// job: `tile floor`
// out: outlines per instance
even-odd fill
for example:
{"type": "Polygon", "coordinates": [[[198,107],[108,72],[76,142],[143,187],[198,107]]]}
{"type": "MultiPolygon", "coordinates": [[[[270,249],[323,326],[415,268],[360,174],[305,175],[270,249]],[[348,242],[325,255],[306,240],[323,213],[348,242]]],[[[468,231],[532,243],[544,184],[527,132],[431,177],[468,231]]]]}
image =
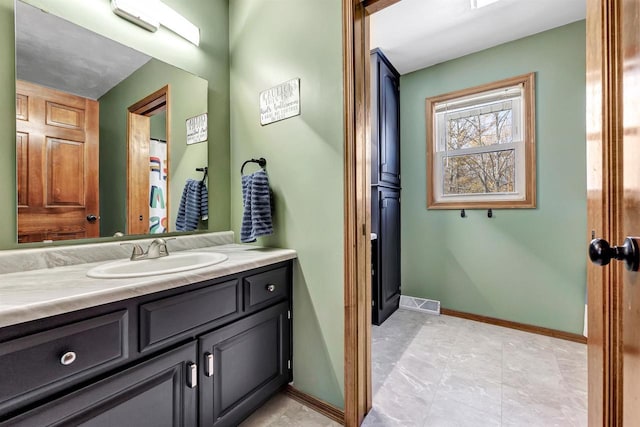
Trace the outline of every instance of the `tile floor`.
{"type": "Polygon", "coordinates": [[[373,408],[363,423],[363,427],[371,427],[510,426],[540,427],[560,426],[587,426],[587,372],[586,345],[448,316],[437,316],[399,309],[383,325],[372,329],[373,408]]]}
{"type": "MultiPolygon", "coordinates": [[[[363,423],[363,427],[434,427],[449,426],[472,427],[508,426],[518,427],[587,426],[587,374],[585,345],[448,316],[438,316],[398,309],[383,325],[372,329],[373,408],[363,423]]],[[[241,425],[241,427],[319,426],[334,427],[338,424],[284,395],[277,395],[241,425]]]]}
{"type": "Polygon", "coordinates": [[[240,425],[240,427],[341,427],[339,424],[321,414],[290,398],[283,393],[280,393],[272,398],[263,406],[240,425]]]}

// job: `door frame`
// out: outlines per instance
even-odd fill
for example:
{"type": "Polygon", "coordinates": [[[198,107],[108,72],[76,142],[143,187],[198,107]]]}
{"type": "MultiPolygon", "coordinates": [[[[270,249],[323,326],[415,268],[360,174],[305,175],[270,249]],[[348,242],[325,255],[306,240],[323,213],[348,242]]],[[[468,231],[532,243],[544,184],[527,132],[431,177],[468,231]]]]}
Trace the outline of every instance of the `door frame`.
{"type": "Polygon", "coordinates": [[[344,423],[347,427],[358,426],[372,407],[371,354],[371,249],[370,242],[371,224],[370,163],[371,141],[370,116],[370,70],[369,15],[401,0],[343,0],[343,75],[344,105],[344,295],[344,380],[345,386],[344,423]]]}
{"type": "MultiPolygon", "coordinates": [[[[622,0],[588,0],[586,29],[587,53],[587,224],[591,238],[600,237],[615,242],[623,242],[622,216],[624,200],[622,172],[620,165],[623,145],[623,111],[621,35],[622,0]]],[[[588,414],[590,426],[622,426],[622,349],[621,345],[622,307],[621,292],[617,285],[622,285],[622,267],[619,262],[604,268],[588,263],[587,271],[588,323],[588,414]]]]}
{"type": "MultiPolygon", "coordinates": [[[[344,333],[345,427],[358,426],[372,406],[371,373],[371,330],[370,241],[371,218],[369,186],[370,176],[370,110],[369,15],[401,0],[343,0],[343,62],[344,112],[344,305],[345,327],[344,333]]],[[[623,241],[618,213],[622,202],[622,195],[618,190],[622,172],[614,164],[621,147],[622,126],[620,56],[619,48],[621,0],[587,0],[586,40],[587,44],[587,152],[593,153],[596,166],[601,167],[602,179],[588,195],[588,226],[607,240],[623,241]]],[[[589,426],[615,425],[620,421],[621,405],[619,397],[622,382],[618,349],[614,341],[619,331],[619,296],[611,285],[619,282],[620,267],[599,269],[589,266],[587,270],[588,306],[589,426]]]]}
{"type": "MultiPolygon", "coordinates": [[[[137,181],[133,177],[136,161],[132,155],[132,137],[135,133],[134,122],[131,115],[139,115],[149,117],[164,111],[166,112],[165,127],[167,150],[167,170],[170,170],[170,149],[171,131],[170,86],[166,85],[133,104],[127,110],[127,196],[126,203],[127,233],[130,234],[129,230],[132,224],[134,224],[136,215],[131,209],[136,192],[134,188],[130,184],[137,181]]],[[[168,219],[170,210],[169,179],[167,175],[167,191],[165,197],[165,203],[168,219]]],[[[166,227],[169,232],[169,220],[166,227]]]]}

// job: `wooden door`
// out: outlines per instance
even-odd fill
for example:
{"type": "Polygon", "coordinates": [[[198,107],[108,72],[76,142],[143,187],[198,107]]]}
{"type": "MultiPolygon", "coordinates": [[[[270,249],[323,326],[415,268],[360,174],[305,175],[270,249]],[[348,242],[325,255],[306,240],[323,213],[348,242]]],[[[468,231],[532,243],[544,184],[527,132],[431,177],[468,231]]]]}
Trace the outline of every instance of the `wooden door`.
{"type": "Polygon", "coordinates": [[[18,220],[18,243],[48,240],[61,240],[94,237],[99,237],[98,167],[99,113],[98,102],[22,81],[16,81],[16,128],[18,220]]]}
{"type": "MultiPolygon", "coordinates": [[[[150,179],[149,175],[150,165],[150,146],[151,130],[150,117],[165,111],[165,128],[167,152],[167,170],[169,170],[169,151],[171,135],[170,120],[171,116],[170,103],[170,89],[168,85],[163,87],[132,105],[128,109],[127,140],[127,234],[146,234],[150,232],[150,179]]],[[[169,203],[170,199],[169,190],[170,177],[167,172],[166,179],[167,191],[165,195],[167,218],[167,232],[170,231],[169,203]]]]}
{"type": "Polygon", "coordinates": [[[129,112],[128,115],[129,128],[128,141],[128,172],[127,189],[128,193],[127,202],[127,210],[128,214],[127,223],[127,234],[147,234],[149,231],[149,156],[150,134],[150,117],[129,112]]]}
{"type": "MultiPolygon", "coordinates": [[[[635,236],[636,245],[640,231],[640,35],[637,28],[640,17],[640,0],[589,0],[587,12],[587,80],[588,232],[594,237],[601,237],[612,245],[622,245],[626,236],[635,236]]],[[[588,331],[589,394],[589,426],[640,426],[640,387],[637,379],[640,375],[640,273],[627,270],[624,263],[613,261],[603,267],[591,264],[587,271],[589,312],[588,331]]],[[[609,251],[593,254],[593,241],[589,254],[604,265],[614,253],[609,251]]]]}

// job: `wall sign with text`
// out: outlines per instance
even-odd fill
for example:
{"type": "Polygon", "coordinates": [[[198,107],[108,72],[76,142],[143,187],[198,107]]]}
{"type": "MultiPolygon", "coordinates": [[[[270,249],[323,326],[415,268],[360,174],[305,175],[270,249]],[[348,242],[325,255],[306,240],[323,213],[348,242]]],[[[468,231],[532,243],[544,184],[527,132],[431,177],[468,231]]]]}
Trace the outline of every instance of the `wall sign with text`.
{"type": "Polygon", "coordinates": [[[296,78],[261,92],[259,97],[260,99],[260,122],[262,126],[275,122],[290,118],[295,116],[300,115],[300,79],[296,78]]]}
{"type": "Polygon", "coordinates": [[[206,141],[208,138],[208,126],[207,113],[203,113],[203,114],[190,118],[186,120],[186,141],[187,145],[189,145],[206,141]]]}

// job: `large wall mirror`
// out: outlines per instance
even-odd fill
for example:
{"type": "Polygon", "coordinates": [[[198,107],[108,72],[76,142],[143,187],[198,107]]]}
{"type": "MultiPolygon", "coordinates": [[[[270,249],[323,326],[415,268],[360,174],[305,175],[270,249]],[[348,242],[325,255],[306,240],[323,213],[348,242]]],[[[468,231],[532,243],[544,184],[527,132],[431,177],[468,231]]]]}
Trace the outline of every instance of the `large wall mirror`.
{"type": "MultiPolygon", "coordinates": [[[[207,114],[208,84],[206,80],[158,60],[20,1],[16,1],[16,123],[18,243],[106,237],[122,234],[156,234],[189,230],[180,225],[179,210],[184,187],[206,186],[208,147],[207,140],[187,145],[186,120],[207,114]]],[[[206,212],[202,212],[199,227],[206,229],[206,212]]]]}

